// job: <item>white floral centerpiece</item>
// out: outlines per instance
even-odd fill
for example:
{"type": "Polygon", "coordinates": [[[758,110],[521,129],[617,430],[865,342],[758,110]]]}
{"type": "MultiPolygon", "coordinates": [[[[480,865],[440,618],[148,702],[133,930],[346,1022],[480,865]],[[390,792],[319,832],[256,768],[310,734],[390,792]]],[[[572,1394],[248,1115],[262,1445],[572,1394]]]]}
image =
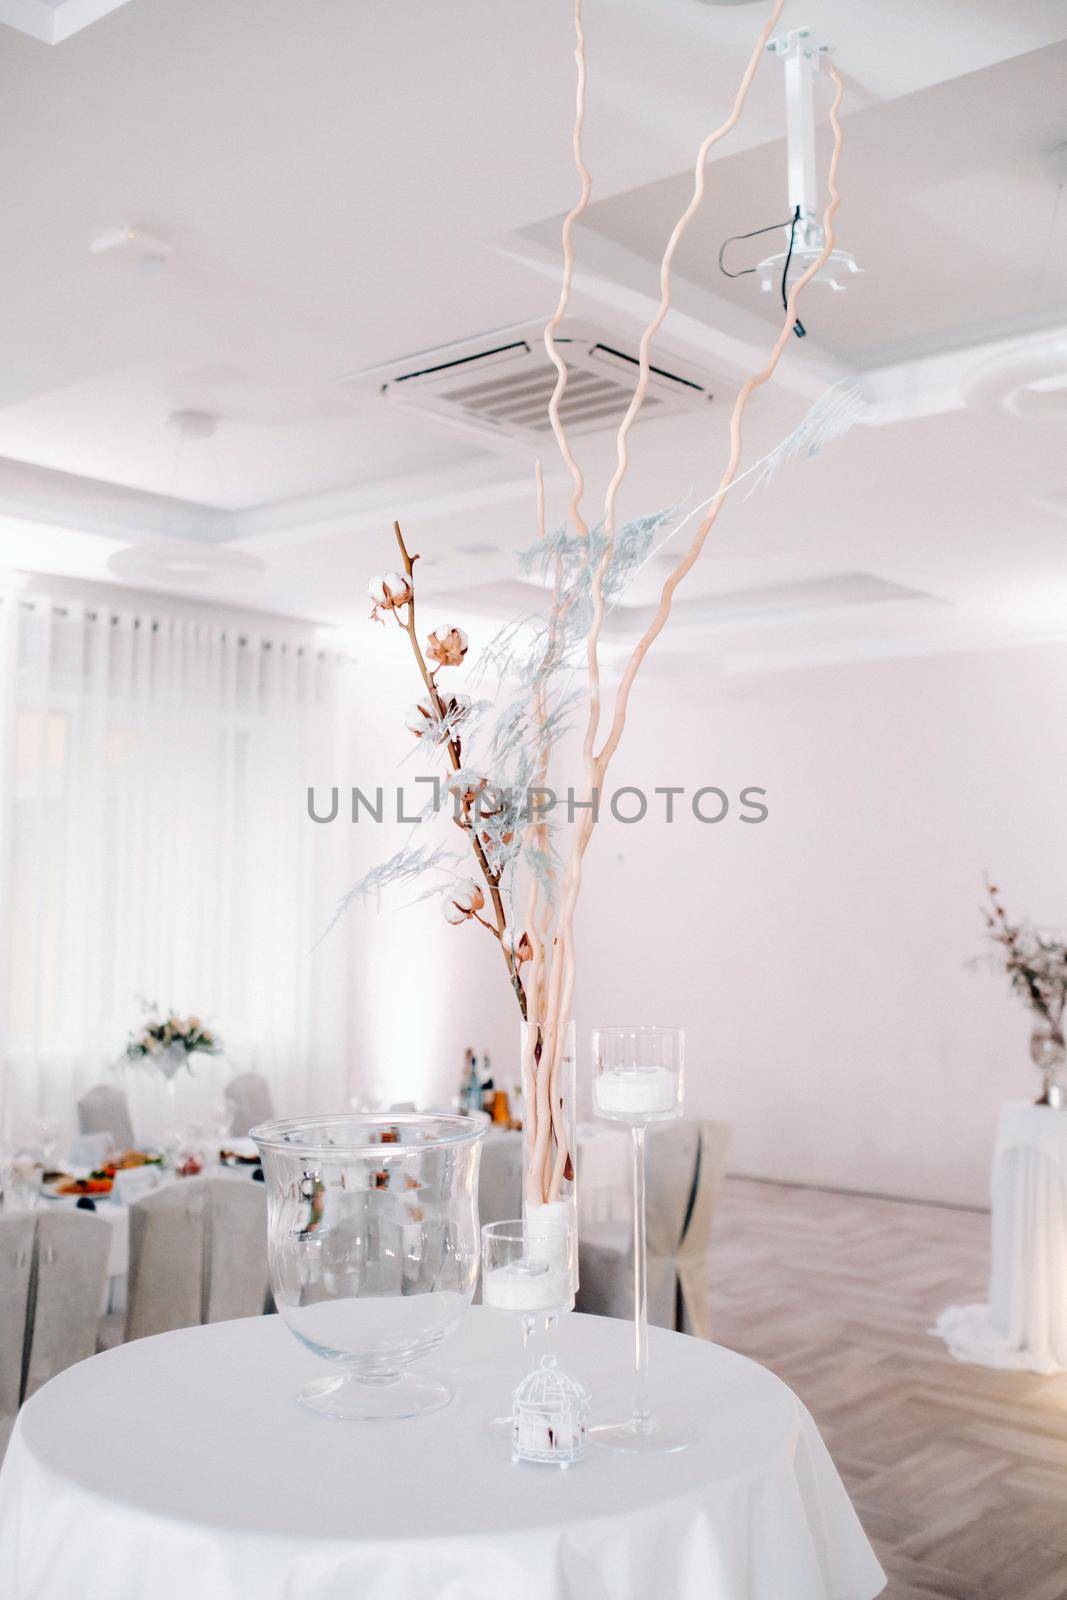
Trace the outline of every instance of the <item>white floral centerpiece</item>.
{"type": "Polygon", "coordinates": [[[125,1059],[153,1069],[169,1081],[183,1068],[191,1072],[190,1057],[196,1053],[219,1055],[223,1048],[221,1039],[206,1026],[197,1015],[182,1018],[172,1010],[164,1018],[154,1004],[146,1008],[148,1016],[139,1029],[131,1034],[124,1051],[125,1059]]]}

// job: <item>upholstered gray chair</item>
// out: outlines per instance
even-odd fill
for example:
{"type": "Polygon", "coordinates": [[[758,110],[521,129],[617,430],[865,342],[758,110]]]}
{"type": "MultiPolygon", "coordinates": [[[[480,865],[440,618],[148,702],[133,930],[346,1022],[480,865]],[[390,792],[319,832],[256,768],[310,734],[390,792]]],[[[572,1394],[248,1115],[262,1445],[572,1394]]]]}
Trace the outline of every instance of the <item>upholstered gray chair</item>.
{"type": "Polygon", "coordinates": [[[129,1207],[130,1245],[125,1336],[127,1340],[202,1323],[262,1314],[267,1302],[269,1283],[267,1256],[266,1197],[264,1185],[237,1177],[188,1178],[142,1196],[129,1207]]]}
{"type": "Polygon", "coordinates": [[[110,1133],[115,1149],[123,1150],[135,1148],[135,1138],[125,1092],[113,1086],[101,1084],[93,1087],[77,1102],[79,1133],[87,1134],[110,1133]]]}
{"type": "Polygon", "coordinates": [[[186,1179],[143,1195],[129,1206],[129,1258],[125,1336],[128,1340],[200,1324],[202,1317],[207,1185],[204,1179],[186,1179]]]}
{"type": "Polygon", "coordinates": [[[28,1322],[30,1288],[36,1218],[32,1212],[0,1215],[0,1459],[3,1455],[22,1397],[28,1322]]]}
{"type": "Polygon", "coordinates": [[[243,1073],[233,1078],[225,1088],[225,1096],[232,1109],[230,1133],[232,1137],[246,1137],[250,1129],[259,1123],[273,1119],[274,1111],[269,1086],[266,1079],[261,1074],[243,1073]]]}
{"type": "Polygon", "coordinates": [[[203,1322],[213,1322],[262,1314],[267,1301],[269,1285],[267,1250],[267,1205],[265,1184],[233,1178],[213,1178],[206,1180],[207,1190],[203,1322]]]}
{"type": "MultiPolygon", "coordinates": [[[[649,1129],[647,1152],[647,1249],[649,1322],[663,1327],[678,1328],[710,1339],[710,1236],[713,1216],[721,1190],[732,1130],[724,1124],[689,1119],[655,1124],[649,1129]]],[[[577,1310],[625,1318],[633,1316],[633,1238],[630,1224],[605,1223],[592,1225],[580,1233],[577,1310]]]]}
{"type": "Polygon", "coordinates": [[[98,1322],[106,1290],[113,1227],[105,1220],[88,1212],[58,1208],[36,1213],[36,1244],[30,1294],[29,1335],[23,1396],[26,1400],[54,1375],[95,1353],[98,1322]]]}

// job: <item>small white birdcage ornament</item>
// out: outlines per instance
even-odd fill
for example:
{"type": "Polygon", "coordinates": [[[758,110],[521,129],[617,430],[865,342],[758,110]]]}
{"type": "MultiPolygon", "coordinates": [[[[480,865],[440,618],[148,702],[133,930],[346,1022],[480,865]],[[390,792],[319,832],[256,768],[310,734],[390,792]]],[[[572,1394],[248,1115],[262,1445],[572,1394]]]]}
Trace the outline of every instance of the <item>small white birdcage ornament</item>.
{"type": "Polygon", "coordinates": [[[565,1467],[581,1459],[586,1447],[590,1393],[580,1382],[558,1370],[555,1356],[547,1354],[513,1392],[512,1419],[512,1459],[547,1463],[565,1467]]]}

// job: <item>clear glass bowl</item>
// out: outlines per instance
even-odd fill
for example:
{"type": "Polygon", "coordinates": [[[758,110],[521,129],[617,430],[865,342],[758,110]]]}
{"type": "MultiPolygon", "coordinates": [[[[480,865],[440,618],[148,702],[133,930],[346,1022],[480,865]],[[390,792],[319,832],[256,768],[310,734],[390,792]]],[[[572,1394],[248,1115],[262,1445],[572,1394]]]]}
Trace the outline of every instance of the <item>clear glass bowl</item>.
{"type": "Polygon", "coordinates": [[[295,1337],[338,1369],[302,1390],[297,1399],[320,1414],[341,1418],[401,1417],[440,1407],[452,1397],[447,1385],[408,1369],[455,1330],[471,1300],[478,1271],[477,1176],[485,1116],[356,1113],[264,1123],[250,1131],[261,1153],[268,1193],[268,1236],[271,1282],[278,1311],[295,1337]]]}

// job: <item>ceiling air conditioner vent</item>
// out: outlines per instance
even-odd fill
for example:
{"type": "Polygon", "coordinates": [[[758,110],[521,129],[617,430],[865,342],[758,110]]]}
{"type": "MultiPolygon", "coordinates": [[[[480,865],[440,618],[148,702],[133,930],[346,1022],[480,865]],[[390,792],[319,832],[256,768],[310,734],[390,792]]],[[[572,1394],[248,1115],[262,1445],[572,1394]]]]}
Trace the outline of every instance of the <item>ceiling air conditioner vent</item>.
{"type": "MultiPolygon", "coordinates": [[[[417,411],[442,426],[483,443],[505,448],[514,444],[540,446],[551,433],[548,406],[558,377],[543,344],[543,324],[537,323],[512,328],[352,375],[342,381],[417,411]]],[[[638,355],[620,348],[621,341],[608,342],[598,331],[571,320],[557,336],[557,350],[567,366],[568,380],[558,413],[570,436],[617,428],[631,399],[639,370],[638,355]]],[[[641,417],[651,417],[704,406],[712,397],[705,383],[696,377],[653,364],[641,417]]]]}

